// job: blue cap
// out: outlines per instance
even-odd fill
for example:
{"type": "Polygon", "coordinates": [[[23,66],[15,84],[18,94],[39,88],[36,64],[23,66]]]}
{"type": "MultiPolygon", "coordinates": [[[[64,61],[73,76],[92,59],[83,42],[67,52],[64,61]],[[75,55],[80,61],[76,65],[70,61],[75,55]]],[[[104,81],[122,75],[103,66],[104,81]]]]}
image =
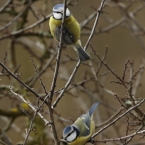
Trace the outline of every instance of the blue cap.
{"type": "Polygon", "coordinates": [[[68,134],[72,132],[73,132],[73,127],[72,126],[68,126],[64,128],[63,132],[63,136],[64,138],[67,137],[68,134]]]}
{"type": "Polygon", "coordinates": [[[58,11],[58,10],[62,12],[63,12],[64,8],[64,4],[58,4],[53,7],[53,11],[58,11]]]}

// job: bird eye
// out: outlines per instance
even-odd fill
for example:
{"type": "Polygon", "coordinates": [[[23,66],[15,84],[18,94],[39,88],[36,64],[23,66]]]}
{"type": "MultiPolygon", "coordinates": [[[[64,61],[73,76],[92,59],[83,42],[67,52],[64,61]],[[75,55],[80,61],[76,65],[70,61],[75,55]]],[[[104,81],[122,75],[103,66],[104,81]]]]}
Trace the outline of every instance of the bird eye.
{"type": "Polygon", "coordinates": [[[70,136],[74,131],[70,133],[66,136],[66,138],[70,136]]]}
{"type": "Polygon", "coordinates": [[[52,12],[56,13],[60,13],[61,12],[55,11],[52,12]]]}
{"type": "Polygon", "coordinates": [[[76,131],[72,131],[74,132],[69,133],[67,137],[66,136],[66,141],[71,142],[75,140],[77,136],[77,135],[76,131]]]}
{"type": "Polygon", "coordinates": [[[55,13],[60,14],[64,14],[62,12],[56,11],[52,11],[55,13]]]}

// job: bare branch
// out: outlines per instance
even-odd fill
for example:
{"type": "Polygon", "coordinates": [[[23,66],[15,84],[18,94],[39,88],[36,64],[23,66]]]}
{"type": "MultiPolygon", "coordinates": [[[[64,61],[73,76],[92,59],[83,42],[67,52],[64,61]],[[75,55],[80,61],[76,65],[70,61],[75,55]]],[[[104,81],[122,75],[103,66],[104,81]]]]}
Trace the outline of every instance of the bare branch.
{"type": "Polygon", "coordinates": [[[117,121],[123,117],[128,113],[139,106],[143,103],[145,102],[145,99],[141,99],[143,100],[141,101],[136,105],[132,107],[125,112],[121,115],[115,119],[110,123],[105,126],[95,133],[92,137],[92,139],[104,130],[111,126],[113,124],[117,121]]]}

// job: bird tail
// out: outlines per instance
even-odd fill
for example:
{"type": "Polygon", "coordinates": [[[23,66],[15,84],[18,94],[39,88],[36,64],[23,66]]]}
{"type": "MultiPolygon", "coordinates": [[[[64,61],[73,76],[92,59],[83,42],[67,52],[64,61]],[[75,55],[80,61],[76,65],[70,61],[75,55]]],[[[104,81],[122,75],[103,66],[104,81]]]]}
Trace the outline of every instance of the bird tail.
{"type": "Polygon", "coordinates": [[[74,48],[77,52],[78,56],[80,60],[81,61],[85,61],[90,59],[90,55],[82,48],[80,40],[78,40],[78,41],[74,46],[74,48]]]}
{"type": "Polygon", "coordinates": [[[98,106],[99,104],[99,102],[95,103],[94,103],[90,109],[89,112],[90,116],[92,116],[92,115],[98,106]]]}

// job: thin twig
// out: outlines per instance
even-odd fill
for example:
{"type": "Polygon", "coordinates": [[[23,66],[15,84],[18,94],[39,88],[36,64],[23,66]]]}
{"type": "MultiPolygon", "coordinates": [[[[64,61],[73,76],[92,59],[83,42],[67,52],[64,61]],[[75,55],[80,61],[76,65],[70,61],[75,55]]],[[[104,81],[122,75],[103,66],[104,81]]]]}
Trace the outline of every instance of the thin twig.
{"type": "Polygon", "coordinates": [[[130,61],[131,60],[127,60],[125,64],[123,73],[122,78],[122,80],[125,80],[126,70],[127,70],[127,66],[130,61]]]}
{"type": "Polygon", "coordinates": [[[106,68],[117,78],[120,82],[116,82],[118,83],[122,82],[121,83],[127,90],[127,87],[124,81],[125,80],[123,80],[111,69],[110,68],[107,64],[103,61],[102,60],[99,56],[94,49],[92,45],[90,45],[93,51],[95,56],[97,56],[97,57],[106,68]]]}
{"type": "Polygon", "coordinates": [[[136,132],[135,132],[129,135],[118,138],[106,139],[101,140],[103,141],[100,140],[94,141],[99,143],[100,142],[104,142],[104,143],[108,142],[117,141],[126,140],[124,139],[130,138],[136,135],[140,135],[145,133],[145,130],[140,131],[136,132]]]}
{"type": "MultiPolygon", "coordinates": [[[[10,85],[10,90],[14,95],[18,97],[25,103],[35,112],[37,112],[37,113],[40,117],[45,123],[45,125],[47,125],[51,123],[47,121],[48,120],[44,118],[41,113],[38,112],[36,108],[35,110],[35,107],[29,102],[24,99],[24,97],[19,94],[15,93],[12,88],[10,85]]],[[[40,106],[39,109],[40,111],[40,106]]]]}
{"type": "MultiPolygon", "coordinates": [[[[55,58],[55,57],[57,53],[56,52],[52,55],[51,56],[50,58],[44,66],[39,72],[39,76],[40,76],[44,73],[45,73],[47,68],[49,67],[55,58]]],[[[34,77],[27,81],[26,83],[30,84],[29,85],[29,86],[33,86],[33,85],[36,81],[37,80],[37,76],[34,76],[34,77]]]]}
{"type": "Polygon", "coordinates": [[[102,127],[103,126],[108,123],[114,119],[119,115],[120,115],[120,114],[124,109],[122,106],[118,111],[107,120],[104,122],[96,126],[96,128],[102,127]]]}
{"type": "Polygon", "coordinates": [[[143,103],[145,102],[145,99],[141,99],[143,100],[141,101],[136,105],[132,107],[125,112],[115,119],[110,123],[105,126],[95,133],[92,137],[92,139],[104,130],[111,126],[113,124],[117,121],[123,117],[128,113],[134,109],[139,106],[143,103]]]}
{"type": "Polygon", "coordinates": [[[16,16],[8,23],[4,25],[4,26],[0,28],[0,31],[2,31],[8,27],[15,21],[24,14],[25,11],[29,8],[31,4],[31,0],[29,0],[29,2],[27,6],[25,7],[23,11],[22,11],[16,16]]]}
{"type": "MultiPolygon", "coordinates": [[[[25,140],[24,139],[23,145],[25,145],[27,141],[31,131],[34,130],[32,128],[34,120],[36,116],[39,112],[40,108],[41,110],[42,104],[39,106],[39,97],[37,100],[37,106],[38,106],[34,114],[32,119],[31,120],[29,128],[26,135],[25,140]]],[[[49,123],[50,123],[50,122],[49,121],[49,123]]],[[[48,126],[48,123],[47,124],[48,126]]]]}
{"type": "Polygon", "coordinates": [[[48,20],[52,14],[47,15],[46,17],[44,17],[35,23],[25,28],[21,29],[17,31],[11,32],[10,34],[2,36],[1,38],[0,36],[0,40],[1,40],[14,36],[21,34],[25,31],[26,31],[35,27],[44,22],[48,20]]]}
{"type": "Polygon", "coordinates": [[[0,62],[0,64],[11,76],[17,80],[20,84],[26,88],[33,94],[38,98],[41,98],[39,99],[43,101],[44,99],[39,96],[35,91],[22,81],[17,77],[19,76],[17,76],[8,69],[4,64],[0,62]]]}
{"type": "Polygon", "coordinates": [[[62,47],[63,43],[62,45],[63,35],[64,24],[66,13],[66,6],[67,0],[64,0],[64,8],[62,22],[61,27],[60,42],[59,40],[58,52],[57,56],[55,69],[52,83],[50,92],[49,101],[47,105],[49,110],[49,114],[51,122],[52,131],[54,136],[55,145],[59,145],[60,144],[57,133],[56,128],[54,121],[53,112],[53,108],[51,107],[52,99],[56,85],[57,78],[59,69],[60,62],[61,52],[62,47]]]}
{"type": "Polygon", "coordinates": [[[9,138],[7,136],[4,131],[0,128],[0,144],[5,145],[13,145],[13,144],[9,138]]]}
{"type": "Polygon", "coordinates": [[[35,64],[34,63],[32,58],[31,57],[31,61],[35,69],[35,71],[39,80],[42,87],[45,92],[46,96],[48,93],[45,86],[44,85],[40,77],[35,64]]]}
{"type": "Polygon", "coordinates": [[[12,2],[12,0],[8,0],[0,9],[0,13],[2,13],[7,6],[12,2]]]}
{"type": "Polygon", "coordinates": [[[37,110],[39,109],[37,109],[34,114],[32,119],[31,120],[29,128],[26,135],[25,139],[23,143],[23,145],[25,145],[27,141],[31,131],[32,131],[32,127],[33,123],[38,111],[37,110]]]}
{"type": "MultiPolygon", "coordinates": [[[[140,83],[143,72],[143,70],[142,68],[137,76],[136,81],[132,90],[132,94],[133,94],[135,98],[136,94],[136,93],[140,83]]],[[[143,60],[140,66],[140,68],[144,67],[145,63],[145,60],[143,60]]]]}

